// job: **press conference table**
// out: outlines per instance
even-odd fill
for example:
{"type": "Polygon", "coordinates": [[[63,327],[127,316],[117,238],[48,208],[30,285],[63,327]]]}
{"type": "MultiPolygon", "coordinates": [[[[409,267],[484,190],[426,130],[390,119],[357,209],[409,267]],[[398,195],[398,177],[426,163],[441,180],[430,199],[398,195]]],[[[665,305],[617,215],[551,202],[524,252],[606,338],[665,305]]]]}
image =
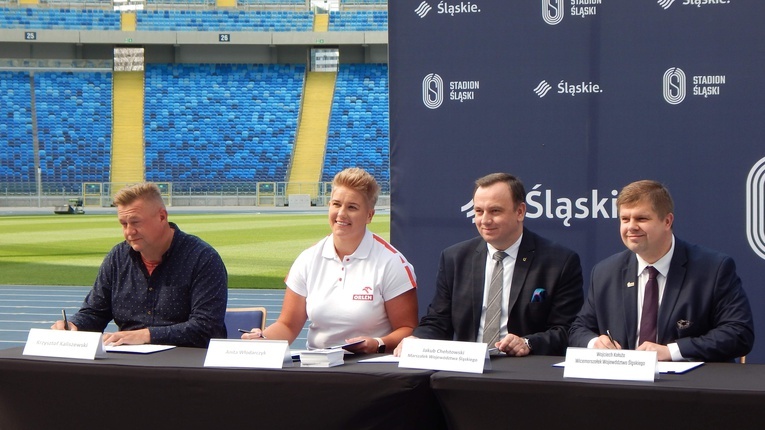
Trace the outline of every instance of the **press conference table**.
{"type": "Polygon", "coordinates": [[[330,368],[289,368],[278,370],[204,368],[205,349],[179,348],[147,355],[109,353],[107,358],[90,361],[23,357],[21,348],[0,350],[0,429],[169,429],[184,428],[319,429],[412,428],[425,429],[538,428],[548,429],[611,428],[629,429],[686,428],[761,429],[765,420],[765,365],[708,364],[682,375],[663,375],[660,380],[644,383],[563,378],[563,369],[551,367],[563,357],[493,357],[491,370],[476,374],[398,368],[395,364],[356,363],[358,358],[346,357],[346,365],[330,368]]]}
{"type": "Polygon", "coordinates": [[[450,429],[512,428],[517,429],[642,429],[762,429],[765,425],[765,366],[752,364],[707,363],[685,374],[662,374],[660,379],[653,382],[634,382],[563,378],[563,369],[551,366],[562,361],[564,357],[525,357],[521,358],[503,358],[492,360],[492,370],[481,374],[438,372],[431,377],[431,387],[440,402],[450,429]]]}
{"type": "Polygon", "coordinates": [[[348,358],[345,365],[329,368],[291,368],[276,370],[204,368],[206,349],[180,348],[144,355],[137,354],[109,353],[107,358],[93,361],[23,357],[21,348],[0,350],[0,429],[24,430],[103,429],[252,429],[362,429],[367,428],[436,429],[445,427],[440,409],[428,383],[434,371],[401,369],[392,364],[359,364],[348,358]]]}

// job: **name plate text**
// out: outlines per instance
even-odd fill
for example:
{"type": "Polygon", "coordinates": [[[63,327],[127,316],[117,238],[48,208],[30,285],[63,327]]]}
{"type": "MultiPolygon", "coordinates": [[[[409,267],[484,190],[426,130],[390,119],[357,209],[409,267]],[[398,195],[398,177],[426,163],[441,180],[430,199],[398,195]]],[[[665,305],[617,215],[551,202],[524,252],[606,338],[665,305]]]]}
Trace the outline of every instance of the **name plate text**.
{"type": "Polygon", "coordinates": [[[49,357],[83,359],[93,360],[97,357],[105,357],[106,355],[103,346],[102,337],[102,333],[96,332],[38,329],[30,329],[27,340],[22,355],[49,357]]]}
{"type": "Polygon", "coordinates": [[[657,355],[656,351],[646,351],[578,348],[568,347],[566,353],[564,377],[594,379],[622,380],[635,381],[653,381],[658,378],[657,355]]]}
{"type": "Polygon", "coordinates": [[[483,343],[436,340],[412,338],[404,338],[398,367],[474,373],[483,373],[484,367],[488,361],[487,344],[483,343]]]}
{"type": "Polygon", "coordinates": [[[292,361],[288,342],[284,340],[252,340],[230,339],[211,339],[208,347],[204,365],[206,367],[253,368],[279,369],[285,366],[292,367],[292,361]]]}

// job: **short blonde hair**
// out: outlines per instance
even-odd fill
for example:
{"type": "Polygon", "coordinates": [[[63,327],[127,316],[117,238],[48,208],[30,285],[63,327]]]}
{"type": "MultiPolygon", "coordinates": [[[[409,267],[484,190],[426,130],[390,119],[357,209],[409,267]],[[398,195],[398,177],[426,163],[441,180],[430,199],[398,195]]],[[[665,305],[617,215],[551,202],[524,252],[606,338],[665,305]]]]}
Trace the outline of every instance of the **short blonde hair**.
{"type": "Polygon", "coordinates": [[[620,192],[617,198],[617,207],[620,209],[622,205],[631,206],[640,202],[646,202],[650,203],[655,213],[662,219],[674,211],[674,206],[672,198],[667,188],[662,184],[656,181],[650,180],[641,180],[626,185],[620,192]]]}
{"type": "Polygon", "coordinates": [[[346,168],[336,174],[332,182],[333,189],[339,187],[345,187],[350,188],[362,194],[366,197],[371,208],[373,208],[377,202],[380,191],[380,186],[372,175],[363,169],[359,168],[346,168]]]}
{"type": "Polygon", "coordinates": [[[161,193],[157,185],[153,183],[141,183],[129,186],[122,189],[116,193],[113,202],[115,206],[122,206],[131,204],[137,200],[141,199],[142,200],[155,203],[164,209],[164,202],[162,198],[161,193]]]}

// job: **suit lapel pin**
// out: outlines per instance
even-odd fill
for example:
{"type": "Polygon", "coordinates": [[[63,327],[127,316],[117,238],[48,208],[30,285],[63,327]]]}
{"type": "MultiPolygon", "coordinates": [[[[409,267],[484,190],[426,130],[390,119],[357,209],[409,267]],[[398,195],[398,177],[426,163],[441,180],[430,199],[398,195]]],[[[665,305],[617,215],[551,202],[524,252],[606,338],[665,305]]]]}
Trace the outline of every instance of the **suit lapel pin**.
{"type": "Polygon", "coordinates": [[[630,287],[634,287],[635,283],[633,282],[627,282],[626,286],[629,288],[630,287]]]}

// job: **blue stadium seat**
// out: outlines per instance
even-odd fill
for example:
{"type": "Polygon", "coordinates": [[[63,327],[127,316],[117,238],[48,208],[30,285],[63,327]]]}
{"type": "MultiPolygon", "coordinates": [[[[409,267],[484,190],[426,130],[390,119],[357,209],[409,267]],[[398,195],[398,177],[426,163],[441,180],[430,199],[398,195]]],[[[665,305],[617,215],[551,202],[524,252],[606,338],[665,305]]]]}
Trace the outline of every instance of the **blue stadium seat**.
{"type": "Polygon", "coordinates": [[[272,31],[276,32],[291,31],[311,31],[313,27],[313,12],[307,11],[256,11],[238,10],[234,11],[224,10],[143,10],[136,13],[137,20],[136,25],[138,30],[149,31],[272,31]]]}
{"type": "Polygon", "coordinates": [[[305,71],[304,65],[249,65],[227,64],[195,65],[183,64],[167,65],[149,64],[146,69],[146,87],[145,104],[146,168],[147,180],[154,181],[204,180],[225,181],[285,181],[294,140],[305,71]],[[243,168],[232,170],[226,166],[232,155],[243,168]],[[171,154],[179,154],[179,162],[167,162],[171,154]],[[178,112],[169,113],[165,106],[178,105],[178,112]],[[152,128],[151,120],[166,126],[152,128]],[[281,163],[280,167],[268,170],[276,161],[281,163]],[[273,130],[290,130],[279,134],[273,130]],[[284,91],[273,91],[282,87],[284,91]]]}
{"type": "Polygon", "coordinates": [[[112,126],[112,96],[111,73],[103,72],[39,72],[35,74],[39,143],[41,151],[41,178],[43,182],[66,182],[60,186],[68,192],[81,192],[81,182],[108,182],[110,169],[111,138],[112,126]]]}
{"type": "Polygon", "coordinates": [[[327,144],[326,154],[323,168],[322,181],[330,181],[337,172],[348,167],[362,167],[371,173],[380,182],[386,186],[389,181],[389,119],[387,99],[388,95],[388,72],[386,64],[342,64],[339,69],[333,102],[327,144]],[[385,100],[381,103],[375,103],[375,99],[385,100]]]}
{"type": "MultiPolygon", "coordinates": [[[[286,180],[297,124],[305,67],[301,65],[165,65],[149,64],[146,71],[145,126],[147,180],[156,181],[220,181],[224,182],[259,181],[277,182],[286,180]]],[[[44,184],[67,181],[68,192],[78,192],[81,182],[109,182],[112,113],[111,73],[81,72],[39,72],[35,74],[41,165],[44,184]]],[[[357,165],[368,170],[383,184],[389,183],[389,127],[387,96],[388,87],[387,66],[382,64],[344,64],[340,67],[332,110],[322,180],[329,181],[338,170],[357,165]]],[[[0,72],[0,182],[34,181],[29,74],[24,72],[0,72]]]]}
{"type": "Polygon", "coordinates": [[[18,8],[1,7],[0,12],[0,28],[32,30],[41,29],[77,29],[100,30],[120,30],[120,13],[110,10],[97,9],[91,10],[76,9],[18,8]]]}
{"type": "Polygon", "coordinates": [[[341,11],[332,11],[329,15],[329,31],[388,31],[388,15],[387,10],[356,10],[352,11],[345,10],[341,11]]]}
{"type": "Polygon", "coordinates": [[[0,182],[26,182],[30,178],[35,178],[34,165],[34,157],[32,137],[30,94],[30,78],[27,72],[12,72],[0,71],[0,182]]]}

